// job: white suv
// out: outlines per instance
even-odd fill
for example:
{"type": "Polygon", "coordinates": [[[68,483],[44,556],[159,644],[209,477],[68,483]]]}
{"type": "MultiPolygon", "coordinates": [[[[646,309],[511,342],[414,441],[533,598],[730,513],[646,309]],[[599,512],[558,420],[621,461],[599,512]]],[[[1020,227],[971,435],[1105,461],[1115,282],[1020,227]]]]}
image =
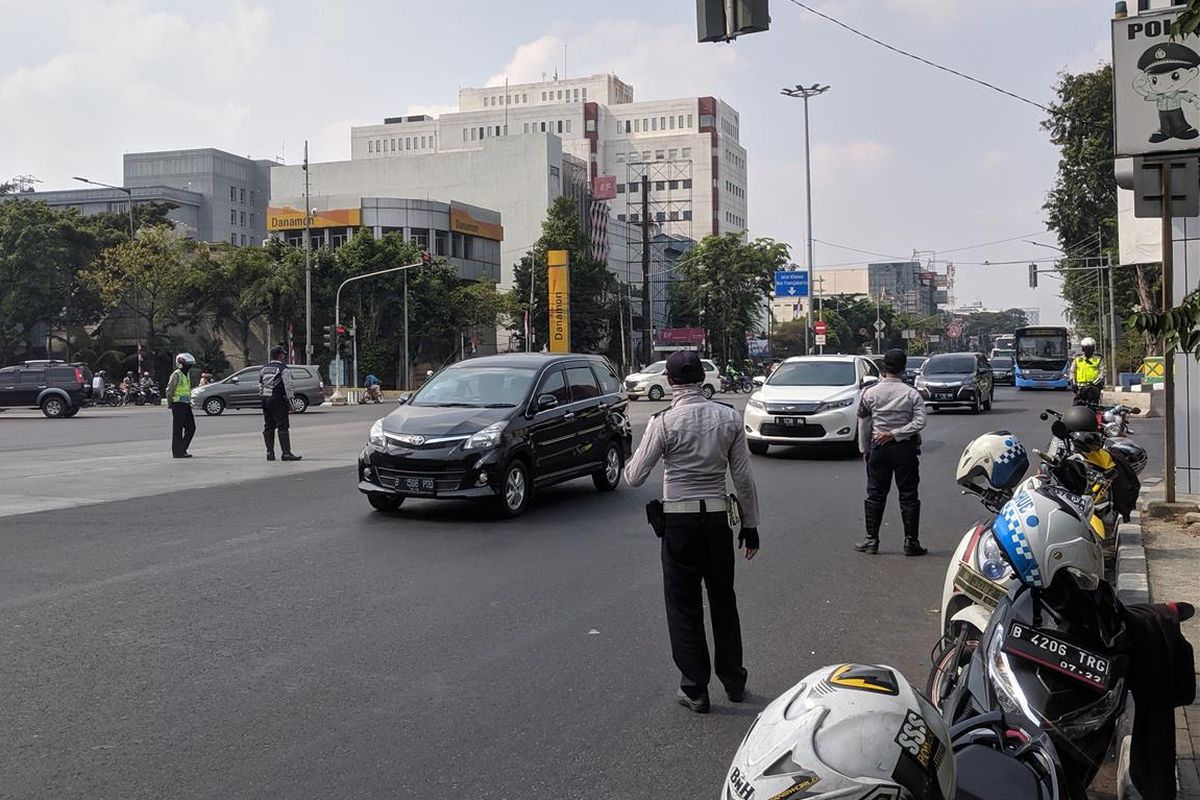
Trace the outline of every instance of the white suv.
{"type": "MultiPolygon", "coordinates": [[[[671,393],[666,373],[666,360],[653,363],[638,372],[628,375],[625,379],[624,387],[630,399],[635,400],[646,397],[652,400],[660,400],[671,393]]],[[[719,371],[715,363],[708,359],[700,359],[706,374],[701,387],[706,397],[712,397],[721,385],[719,371]]]]}
{"type": "Polygon", "coordinates": [[[844,444],[856,442],[858,405],[864,388],[880,379],[879,370],[869,357],[850,355],[791,357],[779,365],[749,398],[743,415],[750,452],[760,455],[766,454],[771,444],[786,445],[839,443],[844,444]]]}

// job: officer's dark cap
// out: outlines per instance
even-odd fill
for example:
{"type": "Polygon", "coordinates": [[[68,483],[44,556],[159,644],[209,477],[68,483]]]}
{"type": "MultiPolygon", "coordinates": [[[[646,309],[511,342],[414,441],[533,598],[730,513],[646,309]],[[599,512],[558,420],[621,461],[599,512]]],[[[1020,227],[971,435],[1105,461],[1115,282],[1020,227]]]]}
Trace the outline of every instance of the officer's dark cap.
{"type": "Polygon", "coordinates": [[[1137,65],[1138,69],[1149,74],[1164,74],[1174,70],[1200,67],[1200,56],[1190,48],[1178,43],[1170,42],[1156,45],[1146,50],[1139,59],[1137,65]]]}
{"type": "Polygon", "coordinates": [[[668,357],[666,364],[666,370],[671,383],[678,385],[699,383],[703,381],[705,375],[703,366],[697,353],[689,350],[682,350],[674,353],[668,357]]]}
{"type": "Polygon", "coordinates": [[[884,354],[883,359],[884,365],[887,371],[892,374],[900,374],[904,372],[907,362],[907,356],[901,349],[890,349],[884,354]]]}

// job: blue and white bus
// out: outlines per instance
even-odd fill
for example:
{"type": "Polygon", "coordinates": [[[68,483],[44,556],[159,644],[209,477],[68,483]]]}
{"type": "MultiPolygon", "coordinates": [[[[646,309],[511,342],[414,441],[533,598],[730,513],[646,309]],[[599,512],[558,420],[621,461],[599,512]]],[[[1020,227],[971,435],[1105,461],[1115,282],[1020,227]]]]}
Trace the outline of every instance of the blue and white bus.
{"type": "Polygon", "coordinates": [[[1064,327],[1029,326],[1017,329],[1014,335],[1015,363],[1014,382],[1019,389],[1039,388],[1066,390],[1069,386],[1068,370],[1070,363],[1068,330],[1064,327]]]}

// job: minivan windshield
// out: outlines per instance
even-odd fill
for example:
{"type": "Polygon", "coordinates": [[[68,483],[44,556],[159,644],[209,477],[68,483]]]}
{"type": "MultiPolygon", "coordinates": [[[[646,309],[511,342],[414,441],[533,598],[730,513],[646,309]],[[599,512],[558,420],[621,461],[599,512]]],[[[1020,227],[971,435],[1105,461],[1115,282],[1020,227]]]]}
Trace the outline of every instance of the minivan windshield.
{"type": "Polygon", "coordinates": [[[654,362],[640,371],[644,374],[659,374],[664,372],[666,368],[666,360],[662,361],[654,362]]]}
{"type": "Polygon", "coordinates": [[[952,355],[936,356],[929,359],[925,364],[922,371],[924,375],[947,374],[965,374],[974,373],[976,368],[976,356],[966,354],[952,355]]]}
{"type": "Polygon", "coordinates": [[[490,408],[513,407],[525,401],[536,376],[536,369],[520,367],[479,366],[466,365],[448,368],[431,378],[413,397],[409,405],[427,407],[483,407],[490,408]]]}
{"type": "Polygon", "coordinates": [[[781,364],[767,380],[766,384],[772,386],[848,386],[856,383],[856,372],[854,363],[843,361],[802,361],[781,364]]]}

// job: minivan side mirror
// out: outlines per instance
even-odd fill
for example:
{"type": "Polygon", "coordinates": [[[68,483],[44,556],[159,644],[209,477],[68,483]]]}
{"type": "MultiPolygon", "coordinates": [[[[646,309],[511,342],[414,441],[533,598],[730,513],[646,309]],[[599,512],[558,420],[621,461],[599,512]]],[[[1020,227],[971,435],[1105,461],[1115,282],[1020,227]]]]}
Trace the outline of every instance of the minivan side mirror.
{"type": "Polygon", "coordinates": [[[867,375],[862,378],[861,385],[864,388],[880,381],[879,377],[874,375],[867,375]]]}
{"type": "Polygon", "coordinates": [[[542,394],[537,397],[536,404],[536,411],[544,411],[553,409],[558,406],[558,400],[553,394],[542,394]]]}
{"type": "Polygon", "coordinates": [[[763,376],[753,376],[752,380],[755,386],[762,387],[765,383],[766,378],[763,376]]]}

